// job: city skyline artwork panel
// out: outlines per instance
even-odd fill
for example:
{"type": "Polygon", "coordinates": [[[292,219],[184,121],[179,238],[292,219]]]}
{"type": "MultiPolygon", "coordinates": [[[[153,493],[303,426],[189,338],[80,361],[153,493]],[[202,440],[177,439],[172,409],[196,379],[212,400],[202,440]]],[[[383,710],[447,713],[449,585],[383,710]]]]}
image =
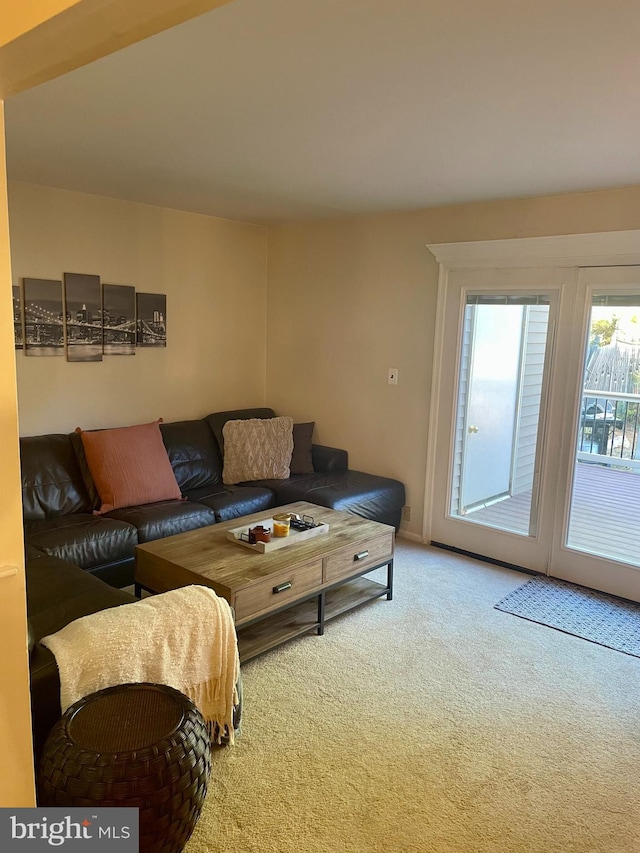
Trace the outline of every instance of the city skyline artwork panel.
{"type": "Polygon", "coordinates": [[[62,296],[62,282],[58,280],[23,278],[25,334],[25,354],[31,356],[64,355],[63,301],[62,296]]]}
{"type": "Polygon", "coordinates": [[[103,350],[102,297],[99,275],[69,273],[63,274],[65,295],[65,327],[67,360],[71,362],[83,362],[102,361],[103,350]]]}
{"type": "Polygon", "coordinates": [[[134,286],[108,284],[104,283],[102,287],[103,309],[102,315],[103,327],[103,351],[105,355],[135,355],[136,339],[136,295],[134,286]]]}
{"type": "Polygon", "coordinates": [[[12,290],[14,325],[14,339],[15,349],[22,349],[24,344],[23,327],[23,314],[21,296],[21,290],[19,286],[12,285],[12,290]]]}
{"type": "Polygon", "coordinates": [[[166,294],[143,293],[136,292],[137,314],[137,344],[141,347],[166,347],[166,294]]]}

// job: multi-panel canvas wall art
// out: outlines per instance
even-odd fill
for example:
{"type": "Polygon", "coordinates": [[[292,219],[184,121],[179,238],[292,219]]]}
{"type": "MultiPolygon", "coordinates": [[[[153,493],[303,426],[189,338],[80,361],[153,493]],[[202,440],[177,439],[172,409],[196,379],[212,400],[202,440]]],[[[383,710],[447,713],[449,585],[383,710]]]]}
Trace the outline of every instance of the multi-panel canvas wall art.
{"type": "Polygon", "coordinates": [[[69,362],[103,361],[103,355],[134,355],[137,347],[166,347],[166,294],[136,293],[135,287],[129,285],[101,284],[99,275],[63,273],[63,281],[46,279],[22,278],[22,289],[17,285],[12,287],[15,349],[24,349],[27,355],[64,355],[65,351],[69,362]]]}
{"type": "Polygon", "coordinates": [[[65,299],[65,321],[67,360],[71,362],[102,361],[102,306],[100,277],[96,275],[64,273],[65,299]]]}
{"type": "Polygon", "coordinates": [[[63,305],[61,281],[26,278],[23,280],[24,294],[25,354],[32,356],[64,355],[63,305]]]}
{"type": "Polygon", "coordinates": [[[134,286],[103,284],[103,310],[102,314],[103,328],[103,351],[105,355],[134,355],[136,343],[136,295],[134,286]]]}
{"type": "Polygon", "coordinates": [[[137,292],[136,296],[137,304],[137,345],[143,347],[166,347],[166,295],[162,294],[142,293],[137,292]]]}
{"type": "Polygon", "coordinates": [[[24,344],[23,333],[23,325],[22,321],[23,317],[20,287],[16,286],[12,286],[13,307],[14,327],[14,333],[15,349],[22,349],[24,344]]]}

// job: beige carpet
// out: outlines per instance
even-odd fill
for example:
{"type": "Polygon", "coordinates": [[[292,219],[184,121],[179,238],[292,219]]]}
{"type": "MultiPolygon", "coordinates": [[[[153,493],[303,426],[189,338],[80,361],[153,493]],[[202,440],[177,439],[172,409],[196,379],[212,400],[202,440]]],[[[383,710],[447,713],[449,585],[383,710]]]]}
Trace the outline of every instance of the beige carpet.
{"type": "Polygon", "coordinates": [[[245,705],[243,731],[235,746],[216,751],[208,798],[186,853],[340,853],[420,851],[490,853],[638,853],[640,849],[640,660],[493,609],[493,604],[527,579],[521,574],[399,540],[396,563],[396,593],[393,603],[381,599],[329,624],[324,637],[303,637],[244,666],[245,705]]]}

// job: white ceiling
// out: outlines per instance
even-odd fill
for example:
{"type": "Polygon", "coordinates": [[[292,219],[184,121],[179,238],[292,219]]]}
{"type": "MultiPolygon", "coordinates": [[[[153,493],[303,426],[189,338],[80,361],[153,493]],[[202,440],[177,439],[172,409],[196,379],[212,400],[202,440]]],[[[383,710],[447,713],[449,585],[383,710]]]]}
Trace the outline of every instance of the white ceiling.
{"type": "Polygon", "coordinates": [[[262,222],[400,209],[640,184],[640,2],[636,0],[236,0],[228,5],[9,100],[6,105],[9,178],[236,219],[262,222]]]}

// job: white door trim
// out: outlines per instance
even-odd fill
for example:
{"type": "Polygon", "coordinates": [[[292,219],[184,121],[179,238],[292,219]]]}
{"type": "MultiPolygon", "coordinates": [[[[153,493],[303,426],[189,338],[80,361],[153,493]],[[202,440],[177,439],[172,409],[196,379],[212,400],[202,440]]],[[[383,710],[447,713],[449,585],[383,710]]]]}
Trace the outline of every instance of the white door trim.
{"type": "Polygon", "coordinates": [[[567,360],[569,371],[567,390],[567,405],[562,433],[564,437],[572,437],[573,441],[565,441],[561,449],[559,468],[564,475],[562,497],[557,503],[557,508],[563,519],[563,524],[556,526],[553,537],[551,559],[553,567],[553,576],[636,601],[640,600],[640,570],[638,566],[623,562],[613,557],[602,557],[566,544],[569,524],[569,512],[572,500],[573,482],[577,432],[584,373],[583,358],[588,338],[588,323],[594,292],[637,293],[640,280],[640,265],[626,265],[604,269],[594,268],[580,269],[577,284],[581,296],[576,302],[573,340],[571,344],[572,354],[567,360]]]}
{"type": "MultiPolygon", "coordinates": [[[[426,487],[429,503],[425,527],[429,537],[426,541],[437,541],[475,553],[484,554],[513,565],[521,565],[539,571],[546,571],[550,553],[550,528],[553,518],[548,512],[537,516],[538,528],[527,535],[489,527],[456,517],[449,509],[453,473],[451,465],[456,439],[453,431],[456,419],[462,327],[461,321],[466,301],[465,293],[474,291],[548,293],[551,301],[547,349],[556,351],[562,343],[556,340],[554,316],[563,310],[563,288],[573,286],[576,271],[572,268],[549,269],[542,275],[534,269],[496,269],[465,269],[448,272],[443,278],[442,328],[438,330],[437,352],[438,374],[434,376],[432,410],[438,414],[430,429],[429,469],[426,487]]],[[[549,397],[551,387],[563,388],[562,366],[565,360],[561,357],[546,362],[557,377],[552,387],[545,377],[542,399],[542,416],[537,443],[541,449],[545,446],[544,437],[550,430],[560,435],[558,419],[562,416],[562,394],[557,392],[549,397]]],[[[540,450],[536,455],[535,493],[540,495],[541,508],[545,507],[545,496],[551,493],[555,496],[557,475],[546,454],[540,450]]]]}
{"type": "Polygon", "coordinates": [[[431,540],[431,529],[432,511],[435,483],[436,445],[436,425],[438,421],[439,413],[444,335],[445,298],[448,273],[444,265],[440,262],[439,269],[438,288],[436,310],[431,391],[429,406],[426,465],[425,495],[422,530],[422,542],[428,544],[431,540]]]}
{"type": "Polygon", "coordinates": [[[579,267],[640,265],[640,230],[504,239],[499,240],[425,244],[439,263],[439,272],[431,390],[429,413],[425,478],[425,499],[422,532],[423,543],[431,541],[431,524],[435,483],[437,425],[439,416],[439,404],[442,382],[445,300],[449,271],[467,269],[514,269],[552,267],[561,268],[573,267],[576,275],[579,267]]]}
{"type": "Polygon", "coordinates": [[[640,263],[640,230],[622,231],[540,237],[517,238],[487,241],[430,244],[426,245],[439,263],[449,270],[455,269],[527,267],[568,267],[632,265],[640,263]]]}

